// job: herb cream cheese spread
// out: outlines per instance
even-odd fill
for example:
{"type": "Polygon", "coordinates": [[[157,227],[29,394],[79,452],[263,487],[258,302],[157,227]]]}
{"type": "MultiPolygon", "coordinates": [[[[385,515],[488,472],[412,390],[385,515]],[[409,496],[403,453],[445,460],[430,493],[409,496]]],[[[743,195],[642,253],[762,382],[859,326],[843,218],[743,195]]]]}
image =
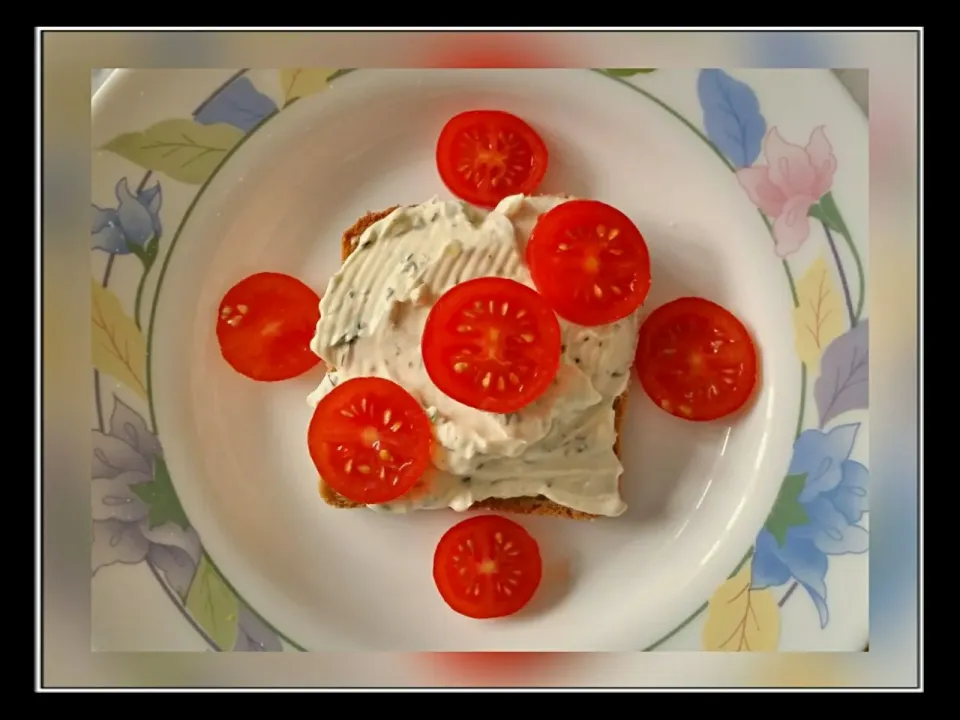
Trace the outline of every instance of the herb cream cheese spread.
{"type": "Polygon", "coordinates": [[[355,377],[374,376],[395,381],[421,402],[434,425],[436,441],[433,465],[416,488],[398,500],[371,508],[391,512],[448,507],[461,511],[484,499],[543,496],[569,508],[597,515],[618,516],[626,509],[618,490],[622,467],[612,448],[616,439],[614,401],[627,387],[638,335],[639,311],[616,323],[588,328],[559,319],[564,342],[561,366],[551,387],[535,401],[514,414],[495,414],[464,406],[438,390],[425,371],[421,354],[421,336],[427,316],[435,300],[457,283],[485,276],[505,277],[534,288],[524,258],[527,241],[539,215],[566,201],[562,196],[509,196],[489,213],[458,201],[432,199],[419,205],[399,208],[361,233],[354,250],[329,283],[320,303],[321,317],[310,347],[333,369],[307,399],[313,406],[338,383],[355,377]]]}

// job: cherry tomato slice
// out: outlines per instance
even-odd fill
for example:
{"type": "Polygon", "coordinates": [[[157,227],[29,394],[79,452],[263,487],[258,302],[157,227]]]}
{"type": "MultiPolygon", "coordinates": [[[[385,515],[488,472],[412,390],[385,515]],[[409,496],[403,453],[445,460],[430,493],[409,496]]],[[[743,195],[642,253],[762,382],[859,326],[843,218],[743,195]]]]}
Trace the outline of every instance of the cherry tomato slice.
{"type": "Polygon", "coordinates": [[[639,308],[648,294],[651,282],[648,248],[640,232],[626,215],[611,206],[592,200],[570,200],[555,207],[539,217],[528,242],[526,256],[534,284],[559,315],[571,322],[585,326],[593,326],[611,323],[626,317],[639,308]]]}
{"type": "Polygon", "coordinates": [[[504,617],[516,613],[530,601],[540,584],[542,576],[542,562],[537,542],[524,528],[515,522],[497,515],[482,515],[467,519],[447,530],[440,540],[435,551],[433,569],[435,583],[442,598],[457,613],[474,619],[486,619],[504,617]]]}
{"type": "Polygon", "coordinates": [[[493,277],[484,277],[458,284],[440,297],[427,317],[422,338],[422,352],[425,370],[438,389],[448,396],[467,406],[494,413],[515,412],[535,400],[548,389],[559,368],[561,353],[561,330],[554,312],[534,290],[513,280],[493,277]]]}
{"type": "Polygon", "coordinates": [[[280,273],[265,272],[252,275],[240,281],[227,292],[219,304],[216,331],[221,353],[229,365],[239,373],[254,380],[267,382],[286,380],[303,374],[318,364],[321,360],[309,347],[320,317],[320,298],[312,289],[296,278],[280,273]]]}
{"type": "Polygon", "coordinates": [[[443,182],[452,193],[461,199],[478,206],[492,207],[505,197],[516,194],[532,194],[541,183],[548,166],[548,151],[543,141],[533,128],[518,117],[502,111],[475,110],[462,113],[450,119],[442,129],[437,143],[436,158],[439,173],[443,182]]]}
{"type": "Polygon", "coordinates": [[[392,381],[374,377],[362,377],[341,382],[317,404],[308,431],[308,446],[311,457],[324,483],[348,500],[363,504],[381,504],[397,499],[409,491],[430,466],[434,434],[429,419],[419,403],[404,389],[392,381]]]}
{"type": "Polygon", "coordinates": [[[654,310],[640,327],[636,364],[641,384],[652,401],[670,414],[692,421],[707,421],[725,416],[737,410],[747,402],[756,384],[758,371],[757,352],[749,332],[737,318],[723,307],[703,298],[687,297],[674,300],[654,310]]]}

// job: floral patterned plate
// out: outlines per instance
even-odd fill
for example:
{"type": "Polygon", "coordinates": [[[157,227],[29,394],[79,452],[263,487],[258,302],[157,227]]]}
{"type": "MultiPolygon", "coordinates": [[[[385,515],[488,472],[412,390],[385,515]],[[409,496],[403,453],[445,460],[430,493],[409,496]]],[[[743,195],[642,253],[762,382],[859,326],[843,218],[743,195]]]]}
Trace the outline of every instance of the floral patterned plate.
{"type": "Polygon", "coordinates": [[[867,122],[839,84],[827,71],[707,70],[396,71],[301,69],[118,71],[96,96],[93,111],[93,187],[91,228],[93,619],[95,648],[137,650],[289,651],[339,649],[733,650],[860,650],[867,642],[868,469],[867,122]],[[310,411],[304,400],[322,369],[291,382],[261,386],[234,375],[219,358],[213,332],[215,307],[226,288],[248,273],[270,269],[297,275],[321,290],[339,263],[339,233],[365,211],[446,195],[433,166],[433,142],[445,118],[472,105],[512,110],[540,128],[553,153],[544,191],[601,198],[631,214],[650,242],[654,277],[650,307],[684,294],[704,295],[731,308],[751,327],[763,354],[763,384],[755,404],[736,421],[694,426],[657,411],[634,382],[624,429],[624,491],[630,510],[617,520],[582,523],[523,517],[543,546],[547,582],[527,617],[490,625],[452,616],[437,597],[428,571],[433,544],[456,517],[449,511],[394,517],[334,510],[321,503],[303,438],[310,411]]]}

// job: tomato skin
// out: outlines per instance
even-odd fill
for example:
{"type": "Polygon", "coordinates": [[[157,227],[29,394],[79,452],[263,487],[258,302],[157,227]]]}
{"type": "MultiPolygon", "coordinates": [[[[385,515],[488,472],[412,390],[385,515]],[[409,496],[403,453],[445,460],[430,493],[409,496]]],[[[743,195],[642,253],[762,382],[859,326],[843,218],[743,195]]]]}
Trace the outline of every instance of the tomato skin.
{"type": "Polygon", "coordinates": [[[309,347],[320,317],[319,296],[299,279],[281,273],[263,272],[248,276],[229,289],[220,302],[217,312],[216,334],[222,356],[235,371],[255,381],[270,382],[286,380],[303,374],[320,363],[320,359],[309,347]]]}
{"type": "Polygon", "coordinates": [[[758,354],[750,333],[739,319],[720,305],[699,297],[683,297],[664,304],[653,311],[640,327],[635,363],[641,385],[654,404],[676,417],[691,421],[710,421],[730,415],[745,405],[752,395],[758,379],[758,354]]]}
{"type": "Polygon", "coordinates": [[[646,298],[651,284],[650,259],[645,240],[637,227],[625,214],[610,205],[594,200],[570,200],[556,206],[539,217],[527,244],[526,258],[534,284],[558,315],[571,322],[587,327],[613,323],[628,316],[638,309],[646,298]]]}
{"type": "Polygon", "coordinates": [[[553,311],[534,290],[513,280],[494,277],[482,277],[458,284],[441,296],[428,315],[421,340],[425,370],[436,387],[449,397],[467,406],[493,413],[514,413],[539,398],[550,386],[560,367],[562,340],[561,328],[553,311]]]}
{"type": "Polygon", "coordinates": [[[361,377],[343,381],[322,398],[315,409],[308,431],[308,446],[311,457],[324,483],[346,499],[359,504],[381,504],[395,500],[410,491],[430,466],[434,442],[432,425],[419,402],[400,386],[390,380],[374,377],[361,377]]]}
{"type": "Polygon", "coordinates": [[[436,149],[436,163],[442,182],[456,197],[478,206],[490,208],[509,195],[520,194],[531,195],[539,186],[547,170],[549,159],[547,147],[538,133],[523,120],[507,112],[491,110],[473,110],[457,114],[445,124],[439,136],[436,149]]]}
{"type": "Polygon", "coordinates": [[[434,554],[433,573],[438,592],[451,609],[460,614],[475,619],[492,619],[512,615],[527,605],[538,589],[542,579],[542,561],[537,541],[518,523],[498,515],[478,515],[462,521],[447,530],[439,541],[434,554]]]}

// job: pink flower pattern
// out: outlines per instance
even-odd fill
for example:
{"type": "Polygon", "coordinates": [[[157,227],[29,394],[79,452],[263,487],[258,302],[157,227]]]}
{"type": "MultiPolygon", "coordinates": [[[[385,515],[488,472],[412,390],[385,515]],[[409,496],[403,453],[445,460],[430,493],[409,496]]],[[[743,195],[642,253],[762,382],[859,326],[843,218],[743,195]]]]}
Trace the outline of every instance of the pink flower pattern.
{"type": "Polygon", "coordinates": [[[767,164],[743,168],[737,172],[737,178],[753,203],[765,214],[774,220],[773,233],[777,255],[782,258],[796,252],[803,244],[810,234],[809,210],[831,189],[837,162],[821,125],[814,129],[805,148],[785,141],[776,127],[771,128],[764,139],[763,152],[767,164]]]}

